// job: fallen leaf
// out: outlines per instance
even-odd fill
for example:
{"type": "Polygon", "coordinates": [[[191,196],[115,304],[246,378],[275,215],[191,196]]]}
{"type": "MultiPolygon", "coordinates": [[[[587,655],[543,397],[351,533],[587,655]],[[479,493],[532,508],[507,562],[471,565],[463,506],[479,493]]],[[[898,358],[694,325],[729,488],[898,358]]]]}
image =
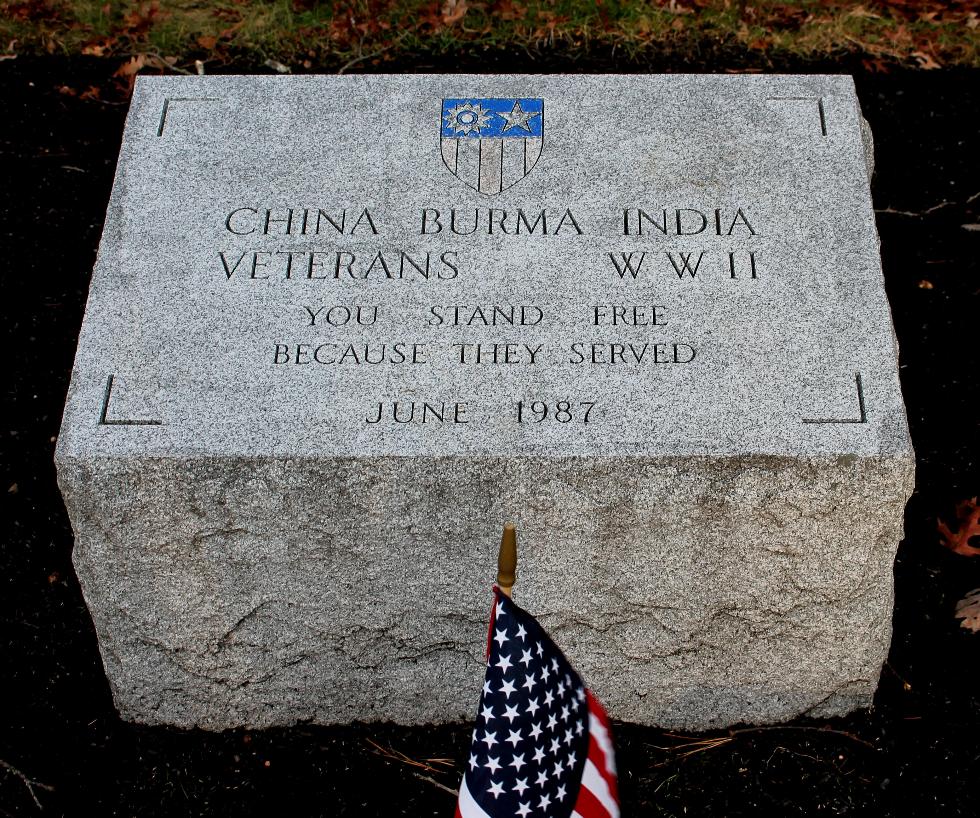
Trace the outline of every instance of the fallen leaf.
{"type": "Polygon", "coordinates": [[[57,583],[60,579],[60,575],[57,571],[53,571],[48,575],[47,579],[49,584],[53,584],[57,583]]]}
{"type": "Polygon", "coordinates": [[[442,8],[442,20],[447,25],[451,25],[462,20],[468,10],[468,6],[466,0],[446,0],[442,8]]]}
{"type": "Polygon", "coordinates": [[[880,15],[872,12],[867,9],[862,5],[858,5],[849,11],[845,16],[848,17],[874,19],[881,19],[880,15]]]}
{"type": "Polygon", "coordinates": [[[970,12],[967,17],[966,22],[967,27],[971,29],[977,28],[980,23],[980,18],[976,12],[970,12]]]}
{"type": "Polygon", "coordinates": [[[218,33],[219,39],[226,40],[231,39],[244,24],[246,20],[240,20],[240,21],[218,33]]]}
{"type": "Polygon", "coordinates": [[[279,73],[291,73],[290,67],[276,60],[270,58],[264,62],[264,66],[269,68],[279,73]]]}
{"type": "Polygon", "coordinates": [[[917,286],[921,289],[926,289],[930,290],[934,288],[934,285],[929,281],[924,279],[919,281],[917,286]]]}
{"type": "Polygon", "coordinates": [[[977,497],[957,503],[956,510],[957,528],[954,534],[942,520],[937,520],[937,528],[943,540],[942,544],[955,553],[964,556],[975,556],[980,555],[980,547],[969,545],[969,540],[974,537],[980,537],[980,507],[977,503],[977,497]]]}
{"type": "Polygon", "coordinates": [[[141,4],[124,17],[123,24],[125,32],[130,36],[146,33],[161,15],[158,2],[154,0],[151,2],[145,2],[141,4]]]}
{"type": "Polygon", "coordinates": [[[939,69],[943,66],[931,55],[926,52],[920,51],[916,51],[911,53],[918,63],[920,68],[927,70],[939,69]]]}
{"type": "Polygon", "coordinates": [[[492,15],[498,19],[507,21],[524,19],[527,13],[527,9],[522,5],[517,5],[511,0],[498,0],[489,10],[492,15]]]}
{"type": "Polygon", "coordinates": [[[980,587],[970,592],[962,599],[957,603],[955,611],[955,618],[962,620],[959,626],[973,632],[980,632],[980,587]]]}
{"type": "Polygon", "coordinates": [[[970,232],[980,232],[980,223],[969,223],[965,224],[961,224],[961,228],[970,232]]]}
{"type": "Polygon", "coordinates": [[[100,90],[97,86],[91,85],[78,97],[82,100],[100,100],[100,90]]]}
{"type": "Polygon", "coordinates": [[[196,42],[202,49],[210,51],[217,45],[218,37],[211,35],[204,36],[202,35],[197,38],[196,42]]]}
{"type": "Polygon", "coordinates": [[[124,77],[131,77],[138,73],[141,69],[145,67],[147,62],[146,55],[140,54],[131,58],[117,69],[113,76],[124,77]]]}
{"type": "Polygon", "coordinates": [[[9,486],[8,491],[9,494],[17,494],[19,490],[18,484],[15,482],[9,486]]]}

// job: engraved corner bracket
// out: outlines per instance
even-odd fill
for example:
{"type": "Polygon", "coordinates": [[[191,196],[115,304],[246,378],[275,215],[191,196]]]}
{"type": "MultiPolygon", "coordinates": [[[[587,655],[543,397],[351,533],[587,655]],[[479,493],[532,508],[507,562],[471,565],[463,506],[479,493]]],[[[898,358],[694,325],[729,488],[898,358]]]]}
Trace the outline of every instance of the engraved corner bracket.
{"type": "Polygon", "coordinates": [[[859,417],[855,418],[835,418],[815,419],[803,418],[802,422],[808,424],[866,424],[868,421],[862,377],[860,372],[856,372],[854,376],[859,413],[859,417]]]}
{"type": "Polygon", "coordinates": [[[165,131],[169,114],[170,114],[172,107],[178,103],[207,102],[215,102],[218,98],[189,98],[169,97],[164,99],[161,114],[157,131],[157,137],[162,137],[165,131]]]}
{"type": "Polygon", "coordinates": [[[106,385],[98,425],[111,426],[154,426],[163,425],[163,421],[156,419],[115,419],[109,417],[109,408],[114,381],[114,375],[109,375],[106,385]]]}
{"type": "Polygon", "coordinates": [[[821,133],[823,137],[828,137],[827,119],[824,101],[823,97],[770,97],[765,100],[768,102],[791,101],[802,102],[816,102],[820,125],[821,133]]]}

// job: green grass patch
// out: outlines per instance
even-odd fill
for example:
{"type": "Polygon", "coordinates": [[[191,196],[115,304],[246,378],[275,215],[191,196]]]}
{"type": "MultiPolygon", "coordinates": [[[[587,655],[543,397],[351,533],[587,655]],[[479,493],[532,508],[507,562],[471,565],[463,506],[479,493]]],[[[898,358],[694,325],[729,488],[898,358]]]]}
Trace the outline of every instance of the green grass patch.
{"type": "Polygon", "coordinates": [[[122,57],[146,55],[171,65],[193,65],[194,60],[225,62],[238,59],[272,59],[299,69],[352,67],[362,62],[374,67],[423,55],[477,54],[481,50],[517,49],[534,52],[558,50],[567,55],[603,52],[636,61],[652,55],[696,62],[700,56],[726,51],[745,55],[743,62],[762,68],[787,60],[825,60],[842,54],[857,55],[872,69],[899,64],[930,68],[945,66],[980,66],[980,33],[977,2],[912,2],[904,0],[859,3],[824,0],[749,3],[742,0],[527,0],[472,0],[338,0],[329,3],[310,0],[136,0],[132,2],[101,2],[97,0],[0,0],[0,51],[122,57]]]}

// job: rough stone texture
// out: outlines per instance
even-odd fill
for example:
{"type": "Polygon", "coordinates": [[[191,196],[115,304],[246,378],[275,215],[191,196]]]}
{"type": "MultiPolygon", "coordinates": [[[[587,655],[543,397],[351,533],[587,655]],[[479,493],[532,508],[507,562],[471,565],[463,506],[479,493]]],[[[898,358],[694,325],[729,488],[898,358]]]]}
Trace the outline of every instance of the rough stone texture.
{"type": "Polygon", "coordinates": [[[870,702],[891,635],[892,565],[914,472],[868,186],[870,144],[849,77],[375,76],[140,79],[134,95],[57,449],[59,479],[76,533],[75,560],[119,711],[135,721],[213,728],[385,718],[407,723],[470,718],[484,670],[481,658],[500,523],[514,518],[521,535],[518,599],[547,626],[616,718],[690,729],[841,713],[870,702]],[[495,196],[481,194],[450,173],[439,137],[443,98],[544,99],[544,147],[529,176],[495,196]],[[339,251],[363,257],[400,251],[458,254],[459,275],[448,279],[332,278],[331,256],[322,256],[326,279],[285,278],[269,254],[266,279],[226,273],[217,253],[339,251]],[[233,235],[224,220],[240,207],[371,211],[379,234],[233,235]],[[550,226],[570,207],[583,233],[421,235],[419,212],[454,207],[470,221],[475,208],[548,213],[550,226]],[[275,343],[426,343],[427,364],[350,366],[274,364],[275,343]],[[623,209],[744,212],[755,233],[623,236],[623,209]],[[692,363],[572,364],[570,343],[686,343],[697,351],[692,363]],[[534,327],[430,327],[430,305],[538,305],[545,318],[534,327]],[[469,424],[366,424],[378,401],[467,402],[469,424]],[[451,343],[543,344],[535,365],[453,364],[451,343]],[[596,403],[590,423],[515,423],[520,399],[596,403]],[[661,305],[666,327],[591,326],[590,305],[661,305]],[[370,327],[310,327],[302,306],[379,305],[379,320],[370,327]],[[608,253],[645,252],[650,257],[637,280],[616,274],[608,253]],[[696,278],[677,276],[666,253],[706,253],[696,278]],[[756,252],[758,278],[748,278],[747,252],[756,252]],[[730,276],[728,252],[740,258],[737,278],[730,276]]]}

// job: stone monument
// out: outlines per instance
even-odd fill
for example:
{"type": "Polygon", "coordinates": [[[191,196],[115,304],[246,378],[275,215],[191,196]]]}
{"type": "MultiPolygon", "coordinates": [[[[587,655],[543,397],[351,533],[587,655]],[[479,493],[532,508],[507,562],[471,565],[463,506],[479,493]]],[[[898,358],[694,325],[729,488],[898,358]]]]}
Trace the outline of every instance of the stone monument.
{"type": "Polygon", "coordinates": [[[517,522],[522,545],[516,596],[551,632],[616,719],[690,729],[838,714],[870,702],[890,641],[894,558],[914,470],[869,189],[870,145],[851,78],[839,76],[428,76],[140,78],[133,96],[57,448],[59,480],[76,534],[74,558],[117,706],[124,718],[150,723],[211,728],[379,720],[413,723],[468,719],[478,690],[500,523],[517,522]]]}

